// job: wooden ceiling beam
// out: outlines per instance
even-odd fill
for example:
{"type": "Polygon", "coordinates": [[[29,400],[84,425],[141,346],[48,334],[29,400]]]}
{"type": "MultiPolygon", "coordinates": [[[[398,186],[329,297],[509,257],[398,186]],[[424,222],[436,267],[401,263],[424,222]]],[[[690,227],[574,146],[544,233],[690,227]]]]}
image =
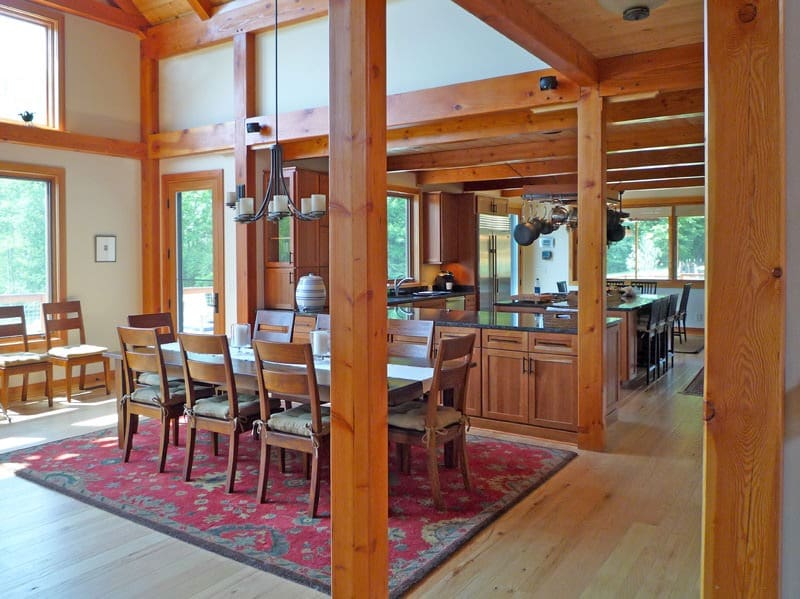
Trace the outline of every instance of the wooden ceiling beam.
{"type": "MultiPolygon", "coordinates": [[[[233,2],[219,6],[208,20],[202,21],[199,17],[192,15],[151,27],[142,43],[142,52],[152,58],[161,59],[229,41],[238,33],[257,32],[266,31],[274,28],[274,4],[266,4],[259,2],[244,4],[233,2]]],[[[279,26],[302,22],[328,15],[328,0],[295,0],[281,6],[278,15],[279,26]]]]}
{"type": "Polygon", "coordinates": [[[680,165],[703,164],[705,159],[705,149],[702,144],[697,146],[620,152],[609,153],[607,159],[607,166],[608,170],[619,169],[651,167],[670,165],[680,165]]]}
{"type": "Polygon", "coordinates": [[[527,186],[548,186],[571,185],[574,187],[577,185],[577,173],[573,174],[535,177],[521,177],[503,180],[485,181],[478,181],[468,182],[464,184],[464,192],[470,192],[487,191],[509,189],[518,189],[527,186]]]}
{"type": "Polygon", "coordinates": [[[693,177],[703,177],[705,173],[705,169],[703,165],[692,165],[690,166],[668,166],[646,169],[632,169],[612,171],[607,172],[607,181],[611,184],[623,182],[632,182],[662,179],[669,179],[693,177]]]}
{"type": "Polygon", "coordinates": [[[597,61],[589,51],[526,0],[505,0],[501,2],[494,0],[453,0],[461,7],[499,32],[579,85],[586,86],[596,84],[599,79],[599,69],[597,61]]]}
{"type": "Polygon", "coordinates": [[[209,0],[186,0],[194,13],[203,21],[210,19],[213,13],[214,7],[209,0]]]}
{"type": "Polygon", "coordinates": [[[10,123],[0,122],[0,141],[25,145],[59,149],[142,160],[146,157],[145,143],[94,136],[41,127],[32,127],[10,123]]]}
{"type": "Polygon", "coordinates": [[[644,126],[635,124],[608,126],[608,141],[607,150],[611,152],[627,150],[650,149],[664,148],[674,146],[690,146],[703,144],[705,139],[704,124],[687,121],[680,122],[670,121],[666,122],[648,123],[644,126]]]}
{"type": "Polygon", "coordinates": [[[704,114],[704,89],[694,89],[660,93],[651,98],[636,101],[622,102],[608,102],[606,110],[608,124],[661,119],[666,117],[697,116],[704,114]]]}
{"type": "Polygon", "coordinates": [[[62,12],[85,18],[105,25],[121,29],[135,34],[140,38],[145,38],[145,31],[149,26],[149,22],[140,14],[129,14],[118,8],[93,0],[31,0],[34,4],[58,10],[62,12]]]}
{"type": "Polygon", "coordinates": [[[113,0],[113,4],[114,4],[121,10],[127,14],[136,16],[143,17],[142,13],[134,3],[133,0],[113,0]]]}
{"type": "Polygon", "coordinates": [[[155,134],[148,137],[148,157],[152,159],[162,159],[181,156],[234,150],[234,142],[235,126],[234,121],[218,124],[155,134]]]}
{"type": "Polygon", "coordinates": [[[628,182],[624,182],[608,185],[607,190],[615,192],[622,191],[645,190],[670,189],[703,186],[705,185],[705,177],[691,177],[689,178],[683,178],[628,182]]]}
{"type": "Polygon", "coordinates": [[[549,174],[553,175],[573,173],[577,173],[577,159],[572,157],[567,159],[545,160],[541,161],[450,169],[427,171],[420,171],[416,175],[418,185],[427,185],[451,183],[464,183],[470,181],[476,181],[498,179],[507,179],[515,177],[529,177],[549,174]]]}
{"type": "Polygon", "coordinates": [[[703,43],[610,58],[599,61],[600,81],[600,88],[602,96],[612,96],[659,91],[704,89],[704,58],[703,43]]]}

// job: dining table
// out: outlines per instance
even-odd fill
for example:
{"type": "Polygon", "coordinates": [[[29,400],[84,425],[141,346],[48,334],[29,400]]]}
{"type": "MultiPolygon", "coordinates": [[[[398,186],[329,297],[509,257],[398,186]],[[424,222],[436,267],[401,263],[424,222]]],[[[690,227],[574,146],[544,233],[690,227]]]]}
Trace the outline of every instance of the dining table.
{"type": "MultiPolygon", "coordinates": [[[[426,359],[389,356],[387,364],[387,404],[391,406],[422,397],[430,388],[433,377],[433,361],[426,359]]],[[[253,393],[257,390],[257,376],[253,348],[230,346],[231,361],[237,390],[253,393]]],[[[330,403],[331,365],[330,356],[315,356],[314,361],[321,403],[330,403]]],[[[161,344],[161,348],[168,376],[183,376],[182,361],[178,342],[161,344]]],[[[115,386],[117,399],[124,395],[123,385],[124,377],[121,351],[108,351],[103,355],[114,361],[115,371],[115,386]]],[[[120,411],[121,403],[117,401],[118,423],[118,446],[123,447],[124,437],[124,419],[120,411]]],[[[222,360],[222,355],[211,358],[222,360]]]]}

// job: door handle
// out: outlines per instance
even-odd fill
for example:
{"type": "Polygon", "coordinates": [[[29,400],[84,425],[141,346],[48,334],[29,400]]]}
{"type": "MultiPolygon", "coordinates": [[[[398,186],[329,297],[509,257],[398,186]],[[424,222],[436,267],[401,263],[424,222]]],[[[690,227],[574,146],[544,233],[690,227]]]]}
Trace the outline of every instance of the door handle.
{"type": "Polygon", "coordinates": [[[214,291],[213,296],[213,305],[214,313],[217,314],[219,313],[219,293],[214,291]]]}

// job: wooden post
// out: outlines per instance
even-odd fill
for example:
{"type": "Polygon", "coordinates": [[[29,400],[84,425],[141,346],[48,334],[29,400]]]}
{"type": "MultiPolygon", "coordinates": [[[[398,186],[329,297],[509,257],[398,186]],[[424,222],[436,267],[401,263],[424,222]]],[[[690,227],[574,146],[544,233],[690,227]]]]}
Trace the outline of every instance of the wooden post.
{"type": "MultiPolygon", "coordinates": [[[[163,310],[162,302],[164,295],[161,268],[162,237],[160,223],[161,216],[160,205],[160,174],[159,161],[148,156],[141,160],[141,238],[142,278],[142,310],[146,312],[163,310]]],[[[158,61],[140,53],[141,139],[146,142],[149,135],[157,133],[159,128],[158,105],[158,61]]]]}
{"type": "Polygon", "coordinates": [[[578,336],[578,446],[583,449],[600,450],[605,449],[605,375],[606,295],[605,291],[606,263],[606,201],[605,196],[606,162],[605,123],[602,98],[597,87],[586,87],[581,90],[578,108],[578,227],[577,269],[579,290],[578,336]]]}
{"type": "MultiPolygon", "coordinates": [[[[706,311],[704,483],[703,597],[779,597],[781,592],[781,540],[782,470],[784,439],[786,308],[786,202],[783,28],[784,1],[774,0],[745,4],[728,0],[706,0],[707,177],[707,232],[706,311]]],[[[796,567],[797,555],[786,554],[787,567],[796,567]]]]}
{"type": "MultiPolygon", "coordinates": [[[[255,65],[255,36],[251,33],[239,33],[234,36],[235,123],[234,128],[235,184],[245,184],[248,196],[256,196],[255,152],[246,144],[245,118],[255,113],[255,92],[256,88],[255,65]]],[[[259,274],[256,250],[256,243],[258,227],[263,225],[237,223],[236,228],[236,260],[237,322],[253,322],[257,304],[259,274]]],[[[256,197],[256,207],[260,204],[256,197]]]]}
{"type": "Polygon", "coordinates": [[[331,251],[330,255],[332,370],[331,486],[332,490],[332,596],[337,597],[380,597],[388,594],[388,483],[386,345],[386,129],[385,54],[386,0],[331,0],[330,5],[330,205],[331,251]]]}

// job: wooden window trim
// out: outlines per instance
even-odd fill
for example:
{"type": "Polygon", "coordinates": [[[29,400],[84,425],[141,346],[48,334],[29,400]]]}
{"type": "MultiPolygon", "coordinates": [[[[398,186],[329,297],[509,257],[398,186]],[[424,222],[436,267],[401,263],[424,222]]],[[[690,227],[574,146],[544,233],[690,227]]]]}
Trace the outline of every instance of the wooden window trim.
{"type": "Polygon", "coordinates": [[[10,17],[38,24],[44,26],[48,32],[48,41],[47,122],[43,125],[36,125],[65,131],[64,117],[65,113],[65,105],[64,74],[65,70],[64,33],[64,15],[59,12],[25,0],[0,0],[0,12],[10,17]]]}
{"type": "MultiPolygon", "coordinates": [[[[65,189],[66,172],[64,168],[9,162],[0,162],[0,176],[40,180],[49,182],[51,191],[50,196],[49,227],[52,252],[50,282],[52,296],[50,301],[61,301],[66,299],[66,226],[65,220],[66,188],[65,189]]],[[[31,351],[46,352],[46,346],[43,333],[29,336],[29,340],[31,351]]]]}

